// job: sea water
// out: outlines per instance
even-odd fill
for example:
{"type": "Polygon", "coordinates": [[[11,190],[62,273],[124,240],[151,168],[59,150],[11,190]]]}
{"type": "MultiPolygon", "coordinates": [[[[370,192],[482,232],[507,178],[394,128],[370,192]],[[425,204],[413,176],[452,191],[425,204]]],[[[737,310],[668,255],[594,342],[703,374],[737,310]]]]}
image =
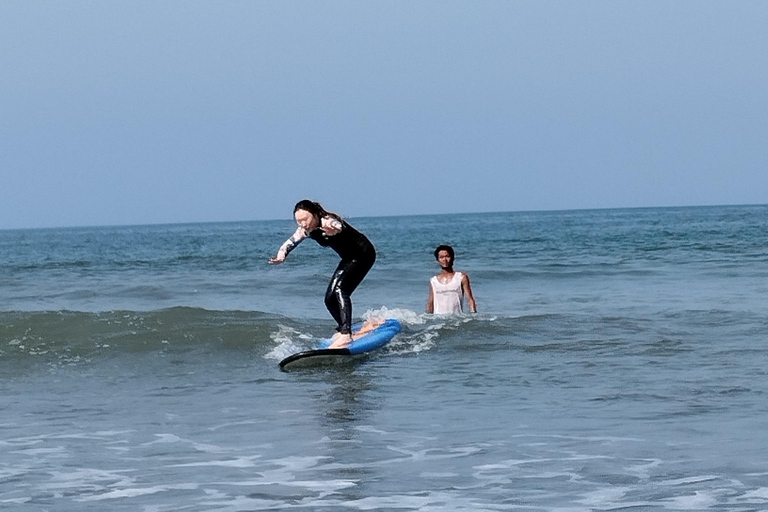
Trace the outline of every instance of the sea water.
{"type": "Polygon", "coordinates": [[[294,229],[292,220],[240,223],[0,231],[0,509],[19,511],[255,511],[259,510],[358,511],[518,511],[669,510],[768,511],[768,206],[717,207],[476,214],[349,219],[376,244],[378,262],[353,296],[355,319],[378,316],[399,318],[405,329],[387,347],[361,359],[282,373],[277,362],[294,351],[311,348],[335,328],[323,304],[324,291],[338,257],[307,239],[281,265],[269,266],[268,259],[294,229]],[[480,313],[451,317],[424,315],[429,277],[439,270],[431,251],[442,242],[455,246],[457,270],[468,272],[480,313]]]}

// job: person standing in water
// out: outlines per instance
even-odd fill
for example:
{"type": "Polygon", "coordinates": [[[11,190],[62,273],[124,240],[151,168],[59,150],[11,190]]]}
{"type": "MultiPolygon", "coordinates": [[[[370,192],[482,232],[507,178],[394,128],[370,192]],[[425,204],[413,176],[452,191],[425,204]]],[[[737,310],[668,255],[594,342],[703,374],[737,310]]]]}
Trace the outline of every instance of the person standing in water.
{"type": "Polygon", "coordinates": [[[325,295],[325,305],[338,325],[337,330],[330,348],[339,348],[347,346],[352,340],[351,330],[352,310],[351,295],[374,264],[376,257],[375,248],[365,235],[355,229],[338,215],[326,211],[319,203],[308,200],[301,200],[294,206],[294,216],[299,228],[279,249],[277,255],[268,261],[272,264],[282,263],[290,252],[306,238],[311,238],[322,246],[331,248],[341,257],[341,261],[334,272],[325,295]]]}
{"type": "Polygon", "coordinates": [[[426,313],[445,314],[457,314],[463,312],[463,299],[466,298],[470,312],[477,313],[476,303],[472,292],[468,275],[461,272],[456,272],[453,268],[455,256],[453,248],[447,245],[440,245],[433,253],[443,271],[430,279],[429,297],[426,308],[426,313]]]}

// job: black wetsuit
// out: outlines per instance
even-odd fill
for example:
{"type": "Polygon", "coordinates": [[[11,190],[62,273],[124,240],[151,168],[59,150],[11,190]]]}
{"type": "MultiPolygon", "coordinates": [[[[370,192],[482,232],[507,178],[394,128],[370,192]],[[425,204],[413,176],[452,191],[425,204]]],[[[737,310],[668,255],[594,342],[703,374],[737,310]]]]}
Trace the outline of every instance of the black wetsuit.
{"type": "Polygon", "coordinates": [[[352,332],[352,302],[349,297],[371,268],[376,260],[376,250],[366,236],[342,220],[342,228],[339,233],[329,236],[320,228],[310,232],[309,236],[320,245],[331,248],[341,257],[341,261],[336,269],[325,293],[325,306],[339,325],[336,330],[343,334],[348,334],[352,332]]]}
{"type": "Polygon", "coordinates": [[[308,233],[310,237],[322,246],[330,247],[341,257],[341,261],[337,267],[328,286],[325,297],[325,305],[338,324],[337,331],[346,334],[351,333],[352,306],[350,296],[374,264],[376,257],[375,248],[367,237],[342,220],[342,230],[336,234],[328,237],[322,229],[316,229],[308,233]]]}

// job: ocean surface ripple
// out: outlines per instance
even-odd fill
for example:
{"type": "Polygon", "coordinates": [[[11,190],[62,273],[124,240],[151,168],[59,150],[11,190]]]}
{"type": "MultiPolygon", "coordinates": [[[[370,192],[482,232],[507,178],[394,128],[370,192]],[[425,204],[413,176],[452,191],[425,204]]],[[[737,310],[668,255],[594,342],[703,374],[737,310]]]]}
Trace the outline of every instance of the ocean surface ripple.
{"type": "Polygon", "coordinates": [[[719,207],[504,213],[349,219],[377,245],[378,262],[353,297],[356,317],[395,317],[405,329],[386,347],[369,355],[284,373],[276,363],[291,353],[312,347],[334,329],[322,300],[336,255],[306,241],[280,267],[266,262],[292,230],[292,221],[0,231],[0,509],[19,511],[254,511],[259,510],[376,511],[768,511],[768,206],[731,206],[719,207]],[[424,315],[428,278],[438,270],[431,252],[440,243],[452,243],[457,253],[456,267],[469,273],[481,313],[451,317],[424,315]]]}

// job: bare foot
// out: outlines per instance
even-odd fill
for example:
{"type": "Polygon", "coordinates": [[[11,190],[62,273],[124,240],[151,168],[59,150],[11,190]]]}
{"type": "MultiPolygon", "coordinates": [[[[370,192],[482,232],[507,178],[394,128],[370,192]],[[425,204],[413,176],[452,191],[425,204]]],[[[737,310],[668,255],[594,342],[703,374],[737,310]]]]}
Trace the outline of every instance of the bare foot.
{"type": "Polygon", "coordinates": [[[385,320],[379,319],[369,320],[365,321],[362,327],[353,336],[354,339],[361,337],[371,331],[383,324],[385,320]]]}
{"type": "Polygon", "coordinates": [[[329,348],[345,348],[351,343],[352,339],[351,334],[335,333],[332,338],[332,342],[329,348]]]}

